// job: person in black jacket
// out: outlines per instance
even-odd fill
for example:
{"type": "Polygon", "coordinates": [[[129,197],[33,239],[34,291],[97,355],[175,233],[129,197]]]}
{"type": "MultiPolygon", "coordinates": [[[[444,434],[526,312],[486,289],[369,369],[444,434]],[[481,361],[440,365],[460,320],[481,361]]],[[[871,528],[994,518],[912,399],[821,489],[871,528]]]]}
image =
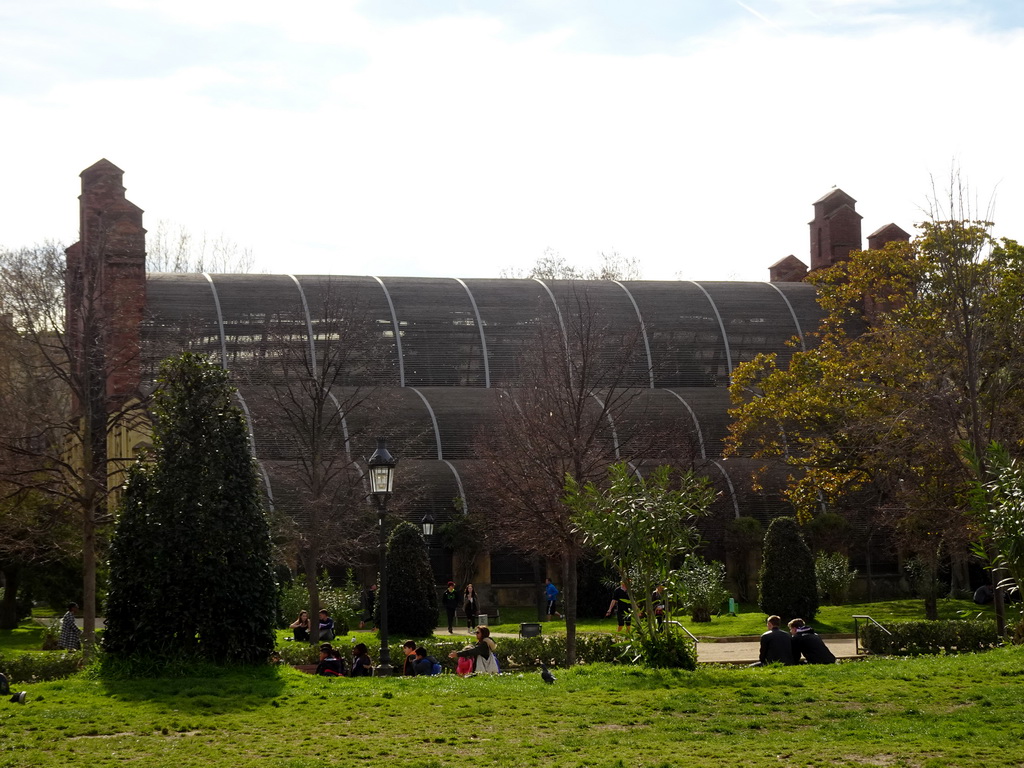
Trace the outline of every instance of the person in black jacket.
{"type": "Polygon", "coordinates": [[[790,621],[788,625],[792,639],[792,654],[795,663],[800,663],[801,655],[808,664],[833,664],[837,661],[834,655],[825,644],[820,636],[799,617],[790,621]]]}
{"type": "Polygon", "coordinates": [[[344,676],[345,671],[344,664],[339,653],[328,643],[325,643],[320,646],[320,661],[314,674],[324,676],[339,677],[344,676]]]}
{"type": "Polygon", "coordinates": [[[780,629],[781,619],[777,614],[768,617],[766,623],[768,630],[760,637],[760,645],[759,662],[755,665],[760,666],[775,662],[780,662],[785,665],[794,665],[792,640],[789,634],[780,629]]]}

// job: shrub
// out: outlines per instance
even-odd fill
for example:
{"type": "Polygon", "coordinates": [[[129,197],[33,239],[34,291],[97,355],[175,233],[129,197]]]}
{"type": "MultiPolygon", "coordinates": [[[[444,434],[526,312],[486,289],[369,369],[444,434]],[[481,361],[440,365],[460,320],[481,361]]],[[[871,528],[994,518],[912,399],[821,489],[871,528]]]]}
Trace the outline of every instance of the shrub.
{"type": "MultiPolygon", "coordinates": [[[[403,521],[392,530],[387,547],[387,585],[388,623],[389,633],[414,637],[430,637],[437,625],[439,605],[426,545],[420,530],[411,523],[403,521]]],[[[381,603],[378,599],[374,609],[379,612],[381,603]]]]}
{"type": "Polygon", "coordinates": [[[717,561],[706,561],[700,556],[692,555],[687,557],[682,567],[676,574],[675,586],[681,597],[681,607],[691,614],[693,622],[706,623],[711,621],[712,613],[717,612],[724,601],[728,600],[729,594],[724,585],[726,574],[725,566],[717,561]]]}
{"type": "Polygon", "coordinates": [[[70,653],[62,652],[34,652],[0,657],[0,672],[4,672],[12,683],[40,682],[65,678],[78,672],[83,667],[83,656],[81,652],[70,653]]]}
{"type": "Polygon", "coordinates": [[[765,536],[761,570],[759,576],[759,607],[767,615],[778,614],[785,622],[796,617],[809,621],[817,614],[818,598],[813,557],[801,534],[800,528],[795,519],[784,517],[772,521],[765,536]]]}
{"type": "Polygon", "coordinates": [[[849,568],[849,560],[847,556],[840,553],[819,553],[815,559],[814,566],[818,589],[819,599],[823,602],[827,600],[831,605],[838,605],[846,602],[851,585],[858,572],[849,568]]]}
{"type": "Polygon", "coordinates": [[[1001,644],[993,620],[952,620],[940,621],[918,620],[886,623],[885,628],[888,633],[874,625],[865,626],[862,645],[871,653],[882,655],[911,655],[972,652],[994,648],[1001,644]]]}
{"type": "Polygon", "coordinates": [[[750,558],[753,553],[760,550],[764,539],[764,529],[761,523],[754,518],[747,516],[741,516],[731,520],[726,528],[725,539],[726,550],[732,557],[734,579],[739,599],[745,602],[749,600],[748,590],[751,577],[750,568],[750,558]]]}
{"type": "Polygon", "coordinates": [[[672,627],[666,627],[664,631],[649,635],[645,633],[636,635],[631,643],[623,647],[618,661],[622,663],[633,663],[638,661],[648,667],[692,670],[696,669],[697,655],[695,643],[684,633],[672,627]]]}

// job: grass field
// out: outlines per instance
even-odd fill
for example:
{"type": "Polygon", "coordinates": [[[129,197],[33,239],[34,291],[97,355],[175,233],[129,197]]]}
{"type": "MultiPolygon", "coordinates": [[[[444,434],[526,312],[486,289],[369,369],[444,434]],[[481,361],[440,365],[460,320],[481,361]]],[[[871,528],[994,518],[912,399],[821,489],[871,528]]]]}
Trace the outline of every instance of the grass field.
{"type": "Polygon", "coordinates": [[[29,701],[24,707],[0,701],[0,766],[45,768],[68,765],[209,767],[259,765],[314,768],[330,765],[449,767],[460,766],[911,766],[923,768],[1024,766],[1024,649],[1012,648],[972,656],[873,660],[827,667],[744,669],[706,667],[692,673],[597,665],[557,671],[557,682],[547,687],[536,674],[481,678],[320,679],[285,668],[198,671],[195,677],[134,680],[104,679],[93,670],[68,680],[28,685],[29,701]]]}

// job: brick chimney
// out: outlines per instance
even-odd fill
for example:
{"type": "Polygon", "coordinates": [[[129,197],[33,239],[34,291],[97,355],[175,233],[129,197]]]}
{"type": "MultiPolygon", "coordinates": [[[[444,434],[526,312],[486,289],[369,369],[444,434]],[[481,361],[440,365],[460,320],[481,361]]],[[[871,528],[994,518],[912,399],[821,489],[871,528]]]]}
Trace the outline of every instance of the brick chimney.
{"type": "Polygon", "coordinates": [[[67,268],[65,305],[68,339],[74,358],[74,366],[81,368],[90,358],[105,369],[107,401],[112,406],[137,392],[140,379],[140,329],[145,303],[145,230],[142,224],[143,210],[126,199],[122,170],[107,160],[102,159],[81,173],[82,191],[80,198],[80,240],[66,250],[67,268]],[[99,345],[90,351],[85,348],[90,337],[99,345]]]}
{"type": "Polygon", "coordinates": [[[911,238],[910,234],[894,223],[890,223],[878,229],[868,236],[868,250],[882,250],[888,242],[909,242],[911,238]]]}
{"type": "Polygon", "coordinates": [[[855,210],[856,201],[840,189],[836,188],[814,203],[814,219],[809,223],[810,235],[811,271],[831,267],[837,262],[847,258],[852,251],[861,249],[861,216],[855,210]]]}
{"type": "Polygon", "coordinates": [[[808,268],[804,263],[793,255],[789,255],[769,267],[769,282],[802,282],[808,273],[808,268]]]}

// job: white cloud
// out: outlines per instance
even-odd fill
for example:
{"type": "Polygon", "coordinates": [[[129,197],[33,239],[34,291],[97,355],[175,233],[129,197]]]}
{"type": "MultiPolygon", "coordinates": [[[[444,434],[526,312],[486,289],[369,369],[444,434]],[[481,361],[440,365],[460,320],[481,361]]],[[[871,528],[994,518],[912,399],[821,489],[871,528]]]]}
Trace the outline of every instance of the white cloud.
{"type": "MultiPolygon", "coordinates": [[[[567,51],[572,32],[564,27],[524,37],[486,16],[448,17],[394,26],[357,17],[352,4],[303,4],[286,17],[270,3],[245,4],[245,14],[227,3],[170,2],[156,5],[170,20],[238,32],[240,20],[274,29],[284,43],[265,58],[213,60],[144,78],[70,80],[28,97],[0,92],[0,110],[20,116],[9,129],[4,166],[19,185],[0,190],[0,204],[13,213],[0,241],[13,246],[54,236],[73,240],[76,173],[103,155],[125,169],[129,198],[147,210],[147,220],[170,219],[198,232],[223,233],[254,250],[262,268],[277,271],[493,276],[505,266],[530,264],[549,246],[582,263],[611,248],[640,259],[649,277],[766,279],[767,266],[790,252],[805,259],[811,203],[835,184],[859,199],[865,234],[892,220],[909,229],[927,198],[929,173],[944,177],[955,160],[983,194],[1000,183],[997,215],[1008,234],[1023,235],[1024,163],[1014,149],[1022,111],[1011,94],[1024,49],[1020,30],[985,36],[965,24],[927,24],[850,37],[775,30],[751,17],[680,55],[618,55],[567,51]],[[358,64],[338,64],[338,51],[359,54],[358,64]]],[[[807,14],[807,7],[788,5],[789,20],[807,14]]],[[[137,10],[154,4],[122,2],[137,10]]]]}

